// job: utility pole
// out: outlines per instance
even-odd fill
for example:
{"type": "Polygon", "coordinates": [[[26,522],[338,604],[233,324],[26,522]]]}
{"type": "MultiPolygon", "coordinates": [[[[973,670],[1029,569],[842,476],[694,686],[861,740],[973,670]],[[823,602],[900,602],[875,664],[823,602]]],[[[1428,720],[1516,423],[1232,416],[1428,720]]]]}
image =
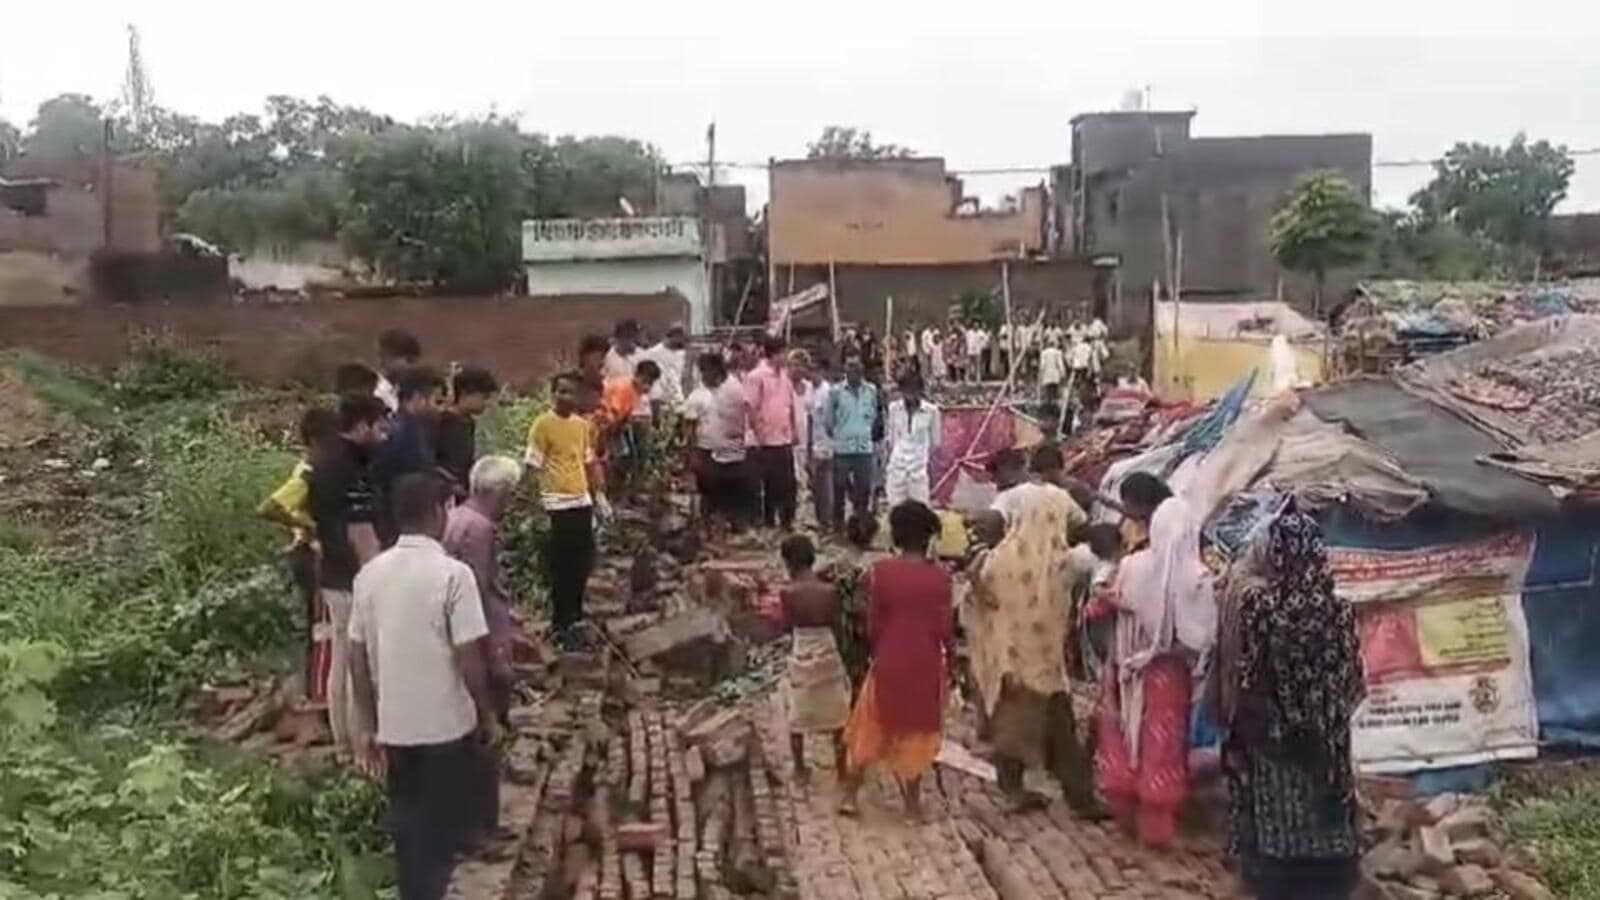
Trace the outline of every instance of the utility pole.
{"type": "Polygon", "coordinates": [[[700,197],[699,210],[701,217],[701,225],[706,285],[709,309],[708,321],[703,324],[708,329],[714,325],[722,299],[722,293],[719,288],[715,258],[716,243],[713,234],[715,226],[712,214],[712,199],[715,182],[715,156],[716,124],[714,120],[708,126],[706,133],[707,149],[707,165],[706,185],[700,197]]]}

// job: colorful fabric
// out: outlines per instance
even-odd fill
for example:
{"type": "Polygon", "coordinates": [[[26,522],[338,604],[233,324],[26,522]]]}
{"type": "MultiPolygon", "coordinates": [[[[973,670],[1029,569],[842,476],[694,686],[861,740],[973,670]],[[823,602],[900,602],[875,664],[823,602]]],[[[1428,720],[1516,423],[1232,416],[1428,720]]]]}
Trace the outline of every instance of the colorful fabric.
{"type": "Polygon", "coordinates": [[[755,445],[768,447],[789,446],[795,444],[795,407],[798,402],[794,385],[787,370],[773,365],[770,360],[763,360],[745,376],[743,383],[755,445]]]}
{"type": "Polygon", "coordinates": [[[988,459],[999,450],[1013,447],[1018,443],[1019,424],[1017,415],[1006,408],[999,409],[990,417],[987,407],[963,407],[941,410],[941,435],[931,457],[931,468],[934,500],[942,504],[949,503],[956,488],[958,470],[963,470],[976,480],[988,481],[989,477],[984,467],[988,459]]]}
{"type": "Polygon", "coordinates": [[[1152,846],[1167,845],[1175,835],[1178,816],[1187,792],[1187,736],[1191,678],[1188,662],[1177,654],[1164,654],[1150,661],[1139,673],[1141,710],[1137,749],[1131,752],[1129,736],[1124,731],[1125,703],[1136,702],[1124,692],[1112,666],[1106,670],[1097,711],[1098,738],[1095,755],[1096,782],[1115,814],[1127,824],[1137,824],[1141,841],[1152,846]]]}
{"type": "Polygon", "coordinates": [[[1082,522],[1086,516],[1065,490],[1032,490],[1013,512],[1006,535],[984,559],[973,581],[970,608],[972,673],[977,681],[985,712],[992,713],[1008,679],[1044,697],[1066,689],[1064,654],[1075,582],[1090,573],[1076,571],[1068,538],[1070,525],[1082,522]]]}
{"type": "MultiPolygon", "coordinates": [[[[902,731],[886,721],[886,716],[898,703],[879,703],[877,670],[875,665],[868,673],[845,727],[848,770],[855,774],[870,766],[882,765],[903,783],[924,776],[930,770],[940,751],[943,741],[940,722],[936,719],[931,730],[902,731]]],[[[892,689],[887,689],[892,697],[898,698],[892,689]]]]}
{"type": "Polygon", "coordinates": [[[843,728],[849,718],[851,702],[850,683],[832,630],[828,627],[801,627],[794,629],[787,668],[787,690],[789,717],[789,730],[794,733],[834,732],[843,728]]]}
{"type": "Polygon", "coordinates": [[[953,636],[952,590],[949,576],[935,563],[921,559],[896,557],[877,561],[867,573],[868,632],[872,653],[872,676],[894,700],[880,716],[883,728],[896,734],[938,731],[942,715],[942,702],[946,673],[945,647],[953,636]]]}

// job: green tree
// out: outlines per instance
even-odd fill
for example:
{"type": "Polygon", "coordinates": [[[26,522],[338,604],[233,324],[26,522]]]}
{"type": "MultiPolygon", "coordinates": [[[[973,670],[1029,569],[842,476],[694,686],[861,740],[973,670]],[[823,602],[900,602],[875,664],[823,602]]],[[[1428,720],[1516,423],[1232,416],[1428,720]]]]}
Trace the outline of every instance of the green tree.
{"type": "Polygon", "coordinates": [[[127,59],[123,86],[118,111],[125,125],[125,130],[131,143],[140,148],[144,147],[149,137],[152,124],[152,113],[155,105],[154,91],[143,61],[139,31],[135,26],[129,25],[127,29],[128,37],[127,59]]]}
{"type": "Polygon", "coordinates": [[[870,131],[845,126],[829,125],[824,128],[819,138],[807,144],[807,157],[811,159],[890,159],[915,157],[916,153],[910,148],[894,144],[879,144],[874,141],[870,131]]]}
{"type": "Polygon", "coordinates": [[[1388,209],[1378,214],[1372,257],[1375,276],[1415,280],[1477,280],[1509,277],[1507,255],[1504,249],[1487,239],[1467,233],[1452,221],[1430,218],[1413,209],[1404,210],[1388,209]]]}
{"type": "Polygon", "coordinates": [[[69,93],[59,95],[41,103],[23,141],[23,151],[28,155],[41,158],[62,160],[81,159],[98,152],[102,142],[103,128],[103,110],[88,95],[69,93]]]}
{"type": "Polygon", "coordinates": [[[514,280],[520,267],[520,223],[532,205],[533,164],[538,158],[536,142],[505,120],[495,118],[434,128],[398,127],[351,143],[345,152],[344,171],[352,200],[344,234],[348,245],[390,279],[427,283],[472,291],[501,289],[514,280]]]}
{"type": "Polygon", "coordinates": [[[1433,180],[1410,199],[1421,215],[1431,220],[1449,220],[1468,233],[1507,247],[1517,269],[1526,269],[1547,247],[1549,218],[1565,195],[1575,166],[1566,148],[1543,140],[1531,143],[1519,132],[1506,147],[1460,142],[1435,163],[1433,180]]]}
{"type": "Polygon", "coordinates": [[[1338,172],[1324,171],[1309,174],[1296,185],[1284,206],[1272,217],[1269,227],[1269,247],[1278,263],[1288,269],[1311,274],[1314,279],[1313,310],[1320,313],[1327,271],[1360,262],[1365,259],[1375,237],[1376,225],[1373,214],[1351,184],[1338,172]]]}
{"type": "Polygon", "coordinates": [[[0,118],[0,163],[4,163],[16,157],[21,152],[23,137],[21,131],[15,126],[4,118],[0,118]]]}

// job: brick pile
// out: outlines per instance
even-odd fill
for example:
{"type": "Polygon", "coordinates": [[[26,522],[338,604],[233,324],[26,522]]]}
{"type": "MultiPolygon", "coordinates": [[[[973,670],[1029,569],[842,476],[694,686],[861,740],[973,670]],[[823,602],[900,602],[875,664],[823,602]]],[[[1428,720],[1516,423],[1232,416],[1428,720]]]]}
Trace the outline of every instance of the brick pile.
{"type": "Polygon", "coordinates": [[[1494,838],[1491,813],[1483,799],[1446,792],[1428,799],[1387,798],[1379,801],[1368,833],[1373,845],[1362,861],[1369,894],[1382,900],[1434,900],[1446,897],[1507,897],[1513,900],[1553,900],[1554,894],[1532,873],[1530,861],[1505,852],[1494,838]]]}

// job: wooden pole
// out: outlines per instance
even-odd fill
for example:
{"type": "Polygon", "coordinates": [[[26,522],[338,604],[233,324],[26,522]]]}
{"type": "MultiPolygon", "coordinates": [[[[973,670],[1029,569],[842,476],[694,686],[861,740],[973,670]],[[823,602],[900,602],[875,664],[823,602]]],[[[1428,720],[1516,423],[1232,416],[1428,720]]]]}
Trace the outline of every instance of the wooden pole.
{"type": "Polygon", "coordinates": [[[832,337],[833,342],[837,343],[840,339],[841,327],[839,313],[835,266],[834,260],[829,260],[828,268],[830,306],[832,337]]]}
{"type": "MultiPolygon", "coordinates": [[[[989,424],[998,408],[1009,395],[1017,373],[1020,360],[1012,359],[1006,378],[998,392],[994,396],[985,415],[964,452],[957,458],[955,462],[939,479],[930,492],[936,494],[949,479],[962,465],[970,460],[974,449],[985,433],[989,424]]],[[[1041,324],[1045,312],[1041,309],[1033,321],[1034,327],[1041,324]]]]}
{"type": "Polygon", "coordinates": [[[1001,264],[1003,307],[1004,306],[1006,340],[1004,346],[1008,361],[1017,356],[1016,345],[1016,340],[1013,328],[1013,322],[1011,292],[1009,284],[1009,262],[1002,259],[1001,264]]]}

